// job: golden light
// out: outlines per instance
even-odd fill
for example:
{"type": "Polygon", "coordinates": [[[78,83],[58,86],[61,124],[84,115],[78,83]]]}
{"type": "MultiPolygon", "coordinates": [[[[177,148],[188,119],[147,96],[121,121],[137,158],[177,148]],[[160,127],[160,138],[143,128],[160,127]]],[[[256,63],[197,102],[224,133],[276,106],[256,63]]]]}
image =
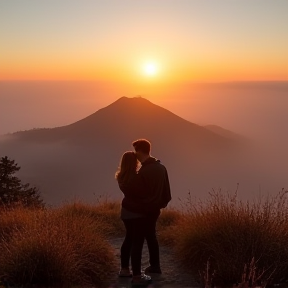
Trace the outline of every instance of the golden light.
{"type": "Polygon", "coordinates": [[[145,64],[144,67],[144,73],[148,76],[153,76],[157,74],[158,70],[157,64],[153,62],[149,62],[145,64]]]}

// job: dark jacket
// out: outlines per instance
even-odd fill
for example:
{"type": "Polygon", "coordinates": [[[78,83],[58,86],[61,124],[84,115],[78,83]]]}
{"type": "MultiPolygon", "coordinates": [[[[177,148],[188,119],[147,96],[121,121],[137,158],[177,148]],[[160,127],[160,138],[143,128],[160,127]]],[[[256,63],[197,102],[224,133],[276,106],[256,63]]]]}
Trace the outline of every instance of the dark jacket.
{"type": "Polygon", "coordinates": [[[145,199],[144,199],[146,204],[157,209],[165,208],[171,199],[171,194],[169,180],[167,171],[165,166],[161,164],[160,160],[153,157],[149,157],[145,162],[143,162],[141,167],[138,173],[142,180],[147,193],[145,199]]]}
{"type": "Polygon", "coordinates": [[[166,170],[165,166],[160,163],[160,161],[150,156],[146,161],[142,163],[142,166],[139,171],[131,180],[128,184],[123,184],[119,183],[119,186],[124,195],[122,202],[122,206],[129,211],[142,214],[146,214],[159,213],[161,208],[165,208],[171,199],[171,194],[170,187],[167,170],[166,170]]]}
{"type": "Polygon", "coordinates": [[[123,184],[124,183],[119,183],[118,182],[120,190],[124,193],[124,197],[122,201],[122,207],[131,212],[142,214],[146,214],[149,212],[147,208],[144,203],[148,202],[144,199],[147,197],[147,192],[144,187],[144,185],[141,178],[138,174],[135,173],[134,177],[127,183],[123,184]]]}

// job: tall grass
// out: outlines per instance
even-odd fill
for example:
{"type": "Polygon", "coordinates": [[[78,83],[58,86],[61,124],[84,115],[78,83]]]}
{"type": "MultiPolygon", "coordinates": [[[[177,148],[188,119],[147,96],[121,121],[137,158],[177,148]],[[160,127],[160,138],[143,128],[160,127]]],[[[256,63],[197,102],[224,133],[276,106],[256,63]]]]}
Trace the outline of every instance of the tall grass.
{"type": "MultiPolygon", "coordinates": [[[[238,283],[243,287],[280,283],[288,280],[288,205],[287,196],[288,192],[283,190],[277,196],[262,198],[252,202],[245,202],[238,200],[237,195],[224,194],[220,191],[213,191],[205,202],[187,200],[185,210],[165,209],[161,212],[157,225],[161,244],[170,245],[178,259],[173,265],[180,262],[203,286],[231,286],[238,283]]],[[[115,253],[107,240],[111,237],[118,237],[124,235],[124,226],[120,218],[120,202],[105,200],[94,205],[90,205],[80,202],[70,203],[58,208],[42,210],[30,210],[19,207],[0,211],[0,279],[5,278],[8,282],[22,285],[29,284],[52,286],[66,286],[92,284],[98,287],[107,282],[112,272],[117,274],[117,262],[115,253]]]]}
{"type": "Polygon", "coordinates": [[[32,211],[25,209],[10,210],[5,213],[1,213],[0,230],[2,235],[0,243],[0,276],[10,283],[21,285],[33,284],[51,286],[65,286],[91,284],[102,285],[109,277],[110,273],[116,270],[116,261],[113,249],[108,243],[105,238],[109,225],[103,221],[96,221],[86,213],[67,213],[69,207],[52,210],[32,211]],[[10,220],[11,229],[8,229],[8,218],[12,215],[15,217],[10,220]],[[23,219],[22,226],[19,219],[23,219]]]}
{"type": "Polygon", "coordinates": [[[182,213],[178,210],[174,208],[167,208],[163,210],[162,210],[159,218],[157,222],[157,230],[159,241],[161,245],[173,245],[174,241],[176,241],[176,237],[175,237],[178,233],[177,228],[178,230],[179,225],[181,225],[181,221],[183,217],[183,213],[182,213]]]}
{"type": "Polygon", "coordinates": [[[125,228],[120,218],[120,212],[121,206],[120,202],[116,201],[109,201],[105,198],[104,200],[98,201],[96,205],[89,204],[81,202],[80,201],[64,205],[58,209],[58,213],[64,217],[68,217],[83,216],[90,218],[93,222],[97,223],[101,223],[102,227],[102,233],[106,236],[110,237],[123,235],[125,231],[125,228]]]}
{"type": "Polygon", "coordinates": [[[18,206],[17,206],[13,208],[5,208],[5,206],[2,206],[0,212],[0,241],[7,240],[12,237],[13,233],[16,231],[22,230],[26,226],[31,224],[34,220],[35,219],[39,217],[43,211],[43,210],[26,209],[22,207],[18,206]]]}
{"type": "Polygon", "coordinates": [[[233,284],[246,282],[252,285],[265,285],[269,283],[278,283],[287,279],[288,267],[288,216],[287,193],[283,191],[276,196],[245,203],[237,200],[237,195],[224,195],[220,192],[213,191],[206,203],[187,203],[187,211],[181,221],[173,230],[179,233],[171,235],[171,243],[175,248],[177,256],[181,261],[202,284],[207,283],[224,286],[229,286],[233,284]]]}

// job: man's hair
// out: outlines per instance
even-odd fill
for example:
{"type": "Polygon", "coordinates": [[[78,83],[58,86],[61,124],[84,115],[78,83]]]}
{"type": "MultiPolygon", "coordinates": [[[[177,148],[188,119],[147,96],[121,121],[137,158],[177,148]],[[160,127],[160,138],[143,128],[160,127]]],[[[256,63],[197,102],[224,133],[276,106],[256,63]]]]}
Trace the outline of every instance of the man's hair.
{"type": "Polygon", "coordinates": [[[135,141],[132,144],[136,152],[138,152],[138,151],[143,153],[148,154],[150,153],[151,145],[151,144],[148,140],[144,139],[139,139],[135,141]]]}

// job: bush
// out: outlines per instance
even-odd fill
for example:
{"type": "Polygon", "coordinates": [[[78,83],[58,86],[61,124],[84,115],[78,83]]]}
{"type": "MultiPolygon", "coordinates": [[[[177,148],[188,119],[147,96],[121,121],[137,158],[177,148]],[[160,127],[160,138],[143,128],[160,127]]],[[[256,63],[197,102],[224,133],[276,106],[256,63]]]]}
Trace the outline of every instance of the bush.
{"type": "Polygon", "coordinates": [[[213,192],[209,200],[205,203],[194,204],[190,203],[184,218],[178,224],[176,238],[172,242],[175,246],[177,256],[200,282],[213,282],[217,285],[229,285],[246,282],[252,285],[269,282],[275,283],[287,278],[288,256],[287,242],[288,238],[288,228],[287,223],[288,217],[286,195],[283,190],[277,197],[260,200],[251,204],[238,201],[236,196],[223,195],[219,192],[213,192]]]}
{"type": "Polygon", "coordinates": [[[66,204],[57,211],[61,214],[59,215],[67,216],[69,215],[73,217],[76,216],[83,216],[87,217],[91,219],[96,223],[101,223],[102,229],[105,236],[115,236],[124,235],[125,228],[120,218],[120,210],[121,206],[119,202],[115,201],[110,201],[105,200],[97,203],[97,205],[91,205],[80,202],[75,202],[70,204],[66,204]]]}
{"type": "Polygon", "coordinates": [[[168,208],[170,209],[163,209],[157,222],[157,227],[159,238],[160,243],[166,245],[172,245],[173,241],[175,240],[175,236],[178,234],[177,229],[178,226],[180,221],[183,216],[181,212],[175,209],[168,208]]]}
{"type": "MultiPolygon", "coordinates": [[[[188,269],[195,278],[204,285],[229,286],[236,283],[242,283],[245,287],[258,285],[273,284],[287,281],[288,269],[288,215],[287,194],[284,190],[275,197],[263,198],[251,203],[245,203],[238,200],[236,195],[224,195],[220,192],[213,191],[206,202],[187,201],[185,213],[174,209],[163,209],[157,223],[160,242],[171,246],[180,263],[188,269]]],[[[11,209],[0,210],[0,277],[4,276],[11,282],[22,285],[31,284],[54,286],[64,286],[92,284],[99,286],[107,282],[111,274],[117,270],[116,259],[112,248],[104,238],[124,235],[124,226],[120,218],[120,202],[106,201],[100,202],[94,206],[79,202],[65,205],[57,209],[45,210],[34,210],[18,207],[11,209]]]]}
{"type": "Polygon", "coordinates": [[[40,217],[44,210],[38,209],[32,209],[19,206],[14,206],[13,208],[9,208],[1,207],[0,214],[0,242],[6,240],[10,239],[15,231],[18,231],[23,229],[32,223],[36,219],[40,217]]]}
{"type": "Polygon", "coordinates": [[[8,282],[24,285],[28,284],[47,285],[63,285],[92,284],[100,285],[107,280],[112,270],[115,270],[115,258],[112,247],[104,240],[102,232],[104,226],[100,223],[96,223],[90,217],[75,215],[64,216],[58,211],[47,211],[42,213],[41,217],[36,217],[28,225],[24,225],[21,229],[14,230],[11,239],[0,242],[0,275],[4,275],[8,282]]]}

